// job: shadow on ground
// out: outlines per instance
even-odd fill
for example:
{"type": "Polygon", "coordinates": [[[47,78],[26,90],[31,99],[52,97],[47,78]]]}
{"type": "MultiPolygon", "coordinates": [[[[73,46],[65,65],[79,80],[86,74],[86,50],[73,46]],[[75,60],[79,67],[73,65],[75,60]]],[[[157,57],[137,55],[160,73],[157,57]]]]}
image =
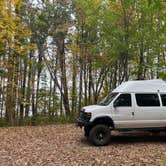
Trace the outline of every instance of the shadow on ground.
{"type": "MultiPolygon", "coordinates": [[[[116,132],[112,134],[110,142],[110,146],[112,144],[122,144],[139,143],[163,143],[165,142],[166,144],[166,132],[162,132],[157,134],[153,134],[148,132],[129,132],[119,133],[116,132]]],[[[88,146],[92,144],[88,141],[88,139],[84,137],[84,138],[81,139],[81,143],[88,145],[88,146]]]]}
{"type": "Polygon", "coordinates": [[[137,143],[145,143],[145,142],[149,143],[162,142],[166,142],[166,133],[150,134],[152,133],[147,132],[143,132],[139,133],[139,132],[132,133],[128,132],[129,133],[122,133],[118,135],[113,135],[111,139],[111,143],[134,143],[132,142],[137,143]]]}

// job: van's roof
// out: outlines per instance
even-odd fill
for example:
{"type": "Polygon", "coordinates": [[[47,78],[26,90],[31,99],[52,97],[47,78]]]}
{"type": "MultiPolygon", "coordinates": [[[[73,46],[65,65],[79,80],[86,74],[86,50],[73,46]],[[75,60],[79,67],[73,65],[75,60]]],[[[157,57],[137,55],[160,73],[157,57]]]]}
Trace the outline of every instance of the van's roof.
{"type": "Polygon", "coordinates": [[[124,82],[115,89],[114,88],[113,92],[122,92],[120,93],[127,92],[134,92],[147,93],[145,92],[150,93],[158,92],[165,93],[166,93],[166,82],[160,79],[155,79],[153,80],[142,80],[130,81],[124,82]]]}

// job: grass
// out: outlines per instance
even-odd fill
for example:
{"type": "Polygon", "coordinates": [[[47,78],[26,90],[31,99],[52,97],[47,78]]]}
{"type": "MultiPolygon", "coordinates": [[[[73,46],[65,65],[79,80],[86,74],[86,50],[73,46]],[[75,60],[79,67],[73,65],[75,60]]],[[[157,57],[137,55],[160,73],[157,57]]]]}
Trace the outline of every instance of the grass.
{"type": "MultiPolygon", "coordinates": [[[[15,119],[13,127],[14,126],[35,126],[42,125],[59,124],[66,124],[75,123],[76,119],[77,116],[75,115],[61,115],[57,116],[41,115],[35,115],[37,116],[29,117],[24,118],[23,123],[22,121],[21,125],[18,118],[15,119]]],[[[0,127],[7,127],[11,126],[6,120],[5,118],[1,118],[0,121],[0,127]]]]}

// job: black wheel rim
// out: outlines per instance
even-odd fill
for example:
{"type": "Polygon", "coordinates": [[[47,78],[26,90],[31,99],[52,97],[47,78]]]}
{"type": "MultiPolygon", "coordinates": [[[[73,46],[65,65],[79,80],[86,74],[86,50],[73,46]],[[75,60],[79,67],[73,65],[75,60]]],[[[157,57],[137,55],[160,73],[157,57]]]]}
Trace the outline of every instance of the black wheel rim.
{"type": "Polygon", "coordinates": [[[105,138],[106,134],[106,132],[102,130],[98,130],[96,133],[96,139],[97,137],[98,141],[103,142],[105,138]]]}

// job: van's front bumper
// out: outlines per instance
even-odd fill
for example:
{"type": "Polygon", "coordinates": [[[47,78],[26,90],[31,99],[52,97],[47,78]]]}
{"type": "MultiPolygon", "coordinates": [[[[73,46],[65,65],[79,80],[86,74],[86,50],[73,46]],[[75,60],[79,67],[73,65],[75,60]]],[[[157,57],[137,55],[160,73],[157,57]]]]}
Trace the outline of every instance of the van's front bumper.
{"type": "Polygon", "coordinates": [[[90,125],[91,124],[90,120],[91,116],[91,113],[87,113],[83,111],[80,111],[79,117],[76,122],[77,126],[81,127],[90,125]]]}
{"type": "Polygon", "coordinates": [[[88,125],[88,122],[83,120],[79,118],[78,118],[76,122],[76,124],[78,127],[82,127],[88,125]]]}

